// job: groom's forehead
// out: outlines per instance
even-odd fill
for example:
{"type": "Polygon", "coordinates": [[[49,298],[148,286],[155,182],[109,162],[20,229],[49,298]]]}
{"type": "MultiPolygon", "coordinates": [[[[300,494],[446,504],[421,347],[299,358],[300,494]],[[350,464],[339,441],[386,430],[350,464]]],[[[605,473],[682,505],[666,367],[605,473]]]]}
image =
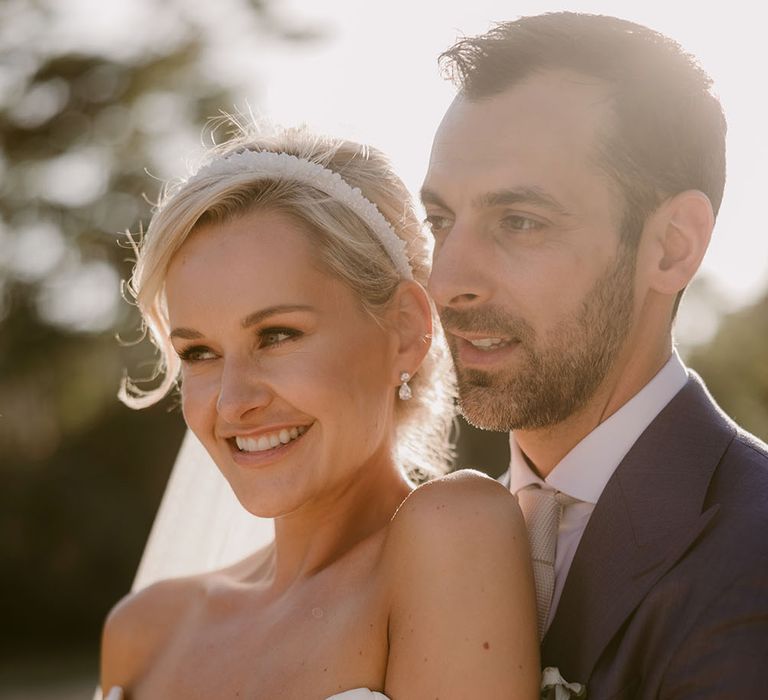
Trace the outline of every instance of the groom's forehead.
{"type": "Polygon", "coordinates": [[[496,94],[480,99],[472,99],[462,95],[457,96],[449,107],[436,132],[430,158],[430,166],[450,159],[457,165],[501,158],[510,149],[520,149],[533,140],[544,140],[562,148],[572,148],[574,144],[593,145],[597,133],[605,131],[613,122],[612,101],[603,83],[578,74],[562,71],[534,75],[496,94]]]}
{"type": "Polygon", "coordinates": [[[591,90],[580,92],[580,87],[569,86],[574,94],[560,100],[547,92],[561,86],[557,81],[545,81],[542,85],[480,101],[457,98],[451,106],[436,134],[422,192],[423,203],[440,206],[439,199],[476,203],[488,193],[503,191],[554,192],[571,189],[567,182],[598,174],[597,142],[605,130],[607,112],[602,97],[591,90]]]}

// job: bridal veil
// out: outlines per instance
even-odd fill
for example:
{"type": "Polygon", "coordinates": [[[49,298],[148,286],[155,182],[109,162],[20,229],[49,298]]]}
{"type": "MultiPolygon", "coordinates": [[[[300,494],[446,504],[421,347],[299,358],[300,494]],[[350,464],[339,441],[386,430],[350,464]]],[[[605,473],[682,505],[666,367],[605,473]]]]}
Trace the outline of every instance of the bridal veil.
{"type": "Polygon", "coordinates": [[[137,590],[161,579],[204,572],[234,563],[272,541],[274,533],[273,520],[254,516],[245,510],[235,497],[228,483],[195,436],[187,431],[172,471],[131,589],[137,590]]]}

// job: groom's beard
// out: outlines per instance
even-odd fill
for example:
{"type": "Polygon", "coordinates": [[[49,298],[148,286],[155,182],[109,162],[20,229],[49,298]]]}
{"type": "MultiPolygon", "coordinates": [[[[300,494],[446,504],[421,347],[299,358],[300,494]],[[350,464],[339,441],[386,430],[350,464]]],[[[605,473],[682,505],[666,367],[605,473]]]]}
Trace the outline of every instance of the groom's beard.
{"type": "Polygon", "coordinates": [[[474,311],[459,311],[449,308],[441,309],[441,318],[447,330],[481,333],[488,337],[501,337],[518,341],[515,368],[495,370],[466,369],[460,364],[454,338],[448,333],[448,340],[456,368],[460,396],[459,407],[468,422],[479,428],[500,431],[541,428],[557,424],[575,413],[592,397],[614,362],[631,327],[634,296],[633,288],[635,261],[634,252],[621,248],[615,261],[593,285],[573,317],[561,322],[541,341],[525,319],[510,317],[498,308],[488,307],[474,311]]]}

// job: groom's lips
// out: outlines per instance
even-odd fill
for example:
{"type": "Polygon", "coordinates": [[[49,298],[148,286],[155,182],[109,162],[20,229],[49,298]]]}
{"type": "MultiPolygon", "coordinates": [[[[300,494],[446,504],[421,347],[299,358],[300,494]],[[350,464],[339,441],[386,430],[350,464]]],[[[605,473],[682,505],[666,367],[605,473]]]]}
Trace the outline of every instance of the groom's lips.
{"type": "Polygon", "coordinates": [[[447,331],[454,349],[457,363],[464,367],[488,369],[506,362],[516,352],[521,342],[515,338],[508,338],[491,333],[483,334],[475,332],[471,333],[447,331]],[[487,344],[488,340],[492,341],[489,347],[478,347],[475,343],[487,344]]]}

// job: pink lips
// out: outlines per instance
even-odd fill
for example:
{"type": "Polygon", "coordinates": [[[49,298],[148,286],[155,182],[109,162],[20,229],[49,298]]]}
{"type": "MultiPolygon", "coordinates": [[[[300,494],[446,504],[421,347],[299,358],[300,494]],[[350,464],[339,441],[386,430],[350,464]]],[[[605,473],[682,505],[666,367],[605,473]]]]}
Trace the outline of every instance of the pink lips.
{"type": "Polygon", "coordinates": [[[512,341],[503,344],[498,347],[486,349],[477,347],[470,342],[467,338],[456,335],[452,335],[453,342],[458,354],[458,361],[462,366],[467,367],[490,369],[507,361],[519,348],[519,341],[512,341]]]}

